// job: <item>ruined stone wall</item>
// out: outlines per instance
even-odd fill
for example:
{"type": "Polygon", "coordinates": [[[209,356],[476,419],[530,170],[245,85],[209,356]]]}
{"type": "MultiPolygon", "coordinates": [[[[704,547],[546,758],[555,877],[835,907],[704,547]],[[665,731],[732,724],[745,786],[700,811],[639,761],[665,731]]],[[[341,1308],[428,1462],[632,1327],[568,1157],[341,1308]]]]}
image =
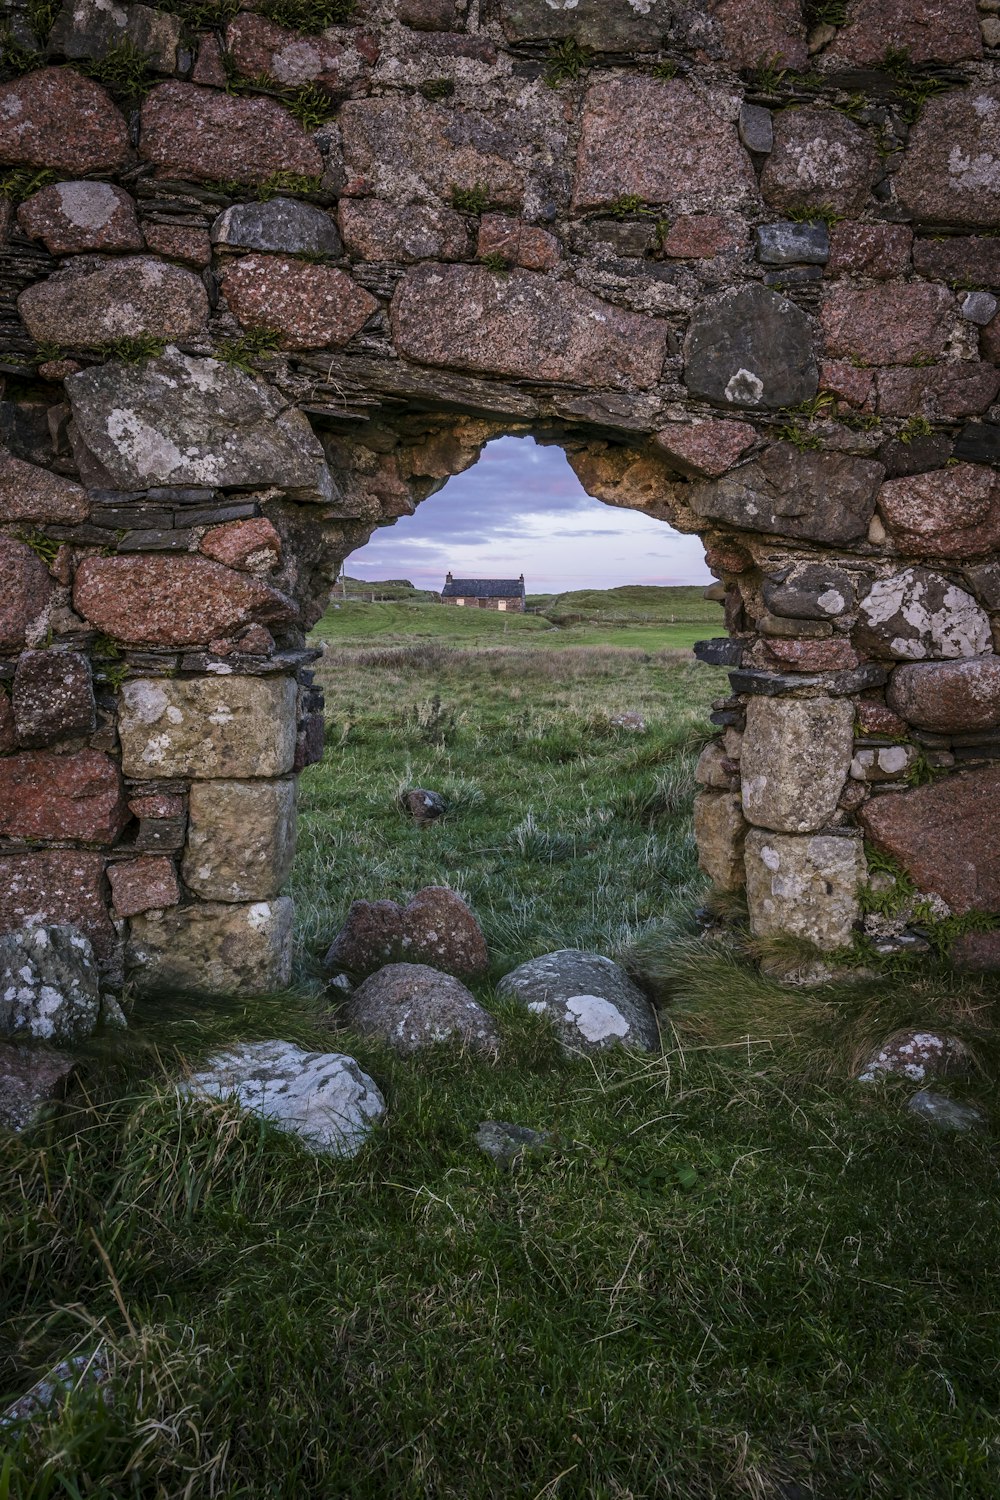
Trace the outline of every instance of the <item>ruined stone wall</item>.
{"type": "MultiPolygon", "coordinates": [[[[78,923],[110,973],[222,986],[278,983],[287,978],[291,908],[281,892],[293,850],[296,772],[321,752],[322,728],[304,640],[346,555],[474,461],[489,437],[516,431],[562,445],[589,493],[703,535],[733,635],[705,652],[732,667],[732,694],[713,715],[722,733],[701,758],[697,823],[703,863],[723,890],[746,885],[757,935],[801,935],[832,951],[851,940],[867,866],[863,838],[901,862],[935,914],[1000,911],[1000,665],[994,652],[1000,620],[1000,369],[1000,21],[973,0],[854,0],[818,11],[786,0],[360,0],[175,0],[156,8],[104,0],[68,0],[61,10],[6,5],[0,92],[0,441],[0,930],[38,919],[78,923]]],[[[965,962],[988,961],[994,937],[963,937],[965,962]]]]}

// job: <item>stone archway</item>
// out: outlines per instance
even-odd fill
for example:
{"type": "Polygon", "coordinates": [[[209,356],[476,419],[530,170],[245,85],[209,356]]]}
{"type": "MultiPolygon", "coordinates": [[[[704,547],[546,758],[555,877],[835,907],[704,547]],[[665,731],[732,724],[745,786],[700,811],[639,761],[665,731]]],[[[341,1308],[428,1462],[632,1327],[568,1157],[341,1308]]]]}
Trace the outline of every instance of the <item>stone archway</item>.
{"type": "Polygon", "coordinates": [[[680,7],[613,0],[555,10],[547,0],[372,0],[365,17],[306,40],[249,10],[195,39],[164,9],[142,109],[132,115],[67,60],[103,55],[118,36],[77,12],[40,43],[48,62],[0,81],[0,162],[5,164],[6,391],[0,422],[0,927],[68,919],[88,931],[107,970],[247,988],[284,981],[291,911],[279,888],[293,848],[295,774],[317,754],[322,731],[305,641],[343,557],[474,459],[489,436],[522,430],[564,446],[588,493],[699,532],[724,591],[730,637],[706,652],[732,669],[732,697],[715,712],[720,738],[703,756],[697,822],[703,864],[723,888],[746,883],[756,932],[798,934],[834,951],[851,938],[868,839],[901,863],[939,912],[1000,911],[1000,866],[989,828],[1000,808],[1000,668],[994,649],[1000,605],[998,267],[989,236],[1000,214],[992,173],[955,170],[941,142],[983,164],[1000,161],[1000,77],[973,12],[914,30],[904,14],[875,28],[861,0],[807,64],[799,6],[772,7],[749,38],[730,0],[680,7]],[[885,46],[910,49],[912,70],[952,69],[920,107],[882,63],[885,46]],[[328,99],[326,123],[301,123],[304,84],[328,99]],[[785,72],[762,82],[758,57],[781,57],[785,72]],[[856,105],[858,68],[870,102],[856,105]]]}

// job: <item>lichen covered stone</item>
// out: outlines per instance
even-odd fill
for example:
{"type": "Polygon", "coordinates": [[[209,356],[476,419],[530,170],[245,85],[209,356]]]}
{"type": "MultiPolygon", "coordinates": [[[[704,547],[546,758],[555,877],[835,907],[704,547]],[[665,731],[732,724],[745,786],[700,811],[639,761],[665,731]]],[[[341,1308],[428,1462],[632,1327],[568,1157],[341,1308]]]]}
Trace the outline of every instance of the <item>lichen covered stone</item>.
{"type": "Polygon", "coordinates": [[[295,681],[285,677],[269,678],[218,676],[183,679],[134,678],[122,684],[119,729],[124,774],[137,778],[191,776],[199,779],[285,776],[290,771],[294,760],[297,694],[295,681]]]}
{"type": "Polygon", "coordinates": [[[127,954],[137,992],[148,993],[163,989],[185,990],[214,996],[263,994],[285,987],[291,980],[293,903],[285,896],[269,900],[245,904],[205,901],[138,915],[131,920],[127,954]]]}
{"type": "Polygon", "coordinates": [[[355,1060],[343,1054],[310,1053],[290,1043],[278,1040],[245,1043],[211,1057],[199,1070],[189,1075],[177,1090],[183,1096],[205,1100],[232,1100],[243,1110],[267,1120],[281,1130],[298,1136],[312,1152],[339,1157],[355,1157],[385,1113],[385,1101],[373,1080],[363,1072],[355,1060]]]}
{"type": "Polygon", "coordinates": [[[65,385],[79,436],[106,472],[111,486],[126,490],[155,486],[242,487],[275,485],[300,500],[331,500],[332,487],[322,448],[305,417],[272,387],[225,362],[188,355],[170,346],[162,356],[137,363],[96,366],[69,377],[65,385]]]}
{"type": "Polygon", "coordinates": [[[277,895],[290,875],[295,848],[296,818],[296,784],[293,778],[274,780],[259,778],[252,780],[200,780],[193,782],[189,800],[188,836],[181,871],[186,887],[204,899],[234,902],[257,901],[277,895]]]}
{"type": "Polygon", "coordinates": [[[603,1051],[621,1045],[644,1051],[659,1050],[659,1031],[652,1005],[624,971],[608,957],[569,948],[547,954],[520,965],[501,979],[497,993],[524,1006],[528,1011],[550,1020],[564,1049],[571,1054],[603,1051]]]}
{"type": "Polygon", "coordinates": [[[95,1030],[100,1016],[100,991],[99,976],[91,944],[85,935],[72,927],[37,925],[0,936],[0,1035],[12,1039],[42,1041],[59,1045],[84,1040],[95,1030]]]}
{"type": "Polygon", "coordinates": [[[826,953],[847,947],[852,940],[854,926],[860,915],[859,890],[867,871],[862,841],[857,837],[820,834],[794,836],[753,829],[746,839],[746,881],[751,930],[756,938],[792,936],[803,939],[826,953]]]}
{"type": "Polygon", "coordinates": [[[750,824],[786,833],[803,833],[818,830],[831,821],[849,771],[853,748],[853,703],[843,699],[777,699],[754,697],[748,702],[741,758],[743,812],[750,824]]]}
{"type": "Polygon", "coordinates": [[[119,338],[186,339],[200,332],[208,317],[208,300],[203,283],[192,272],[149,256],[123,258],[94,266],[73,265],[26,289],[18,299],[18,310],[30,334],[38,342],[64,343],[73,346],[99,346],[119,338]]]}

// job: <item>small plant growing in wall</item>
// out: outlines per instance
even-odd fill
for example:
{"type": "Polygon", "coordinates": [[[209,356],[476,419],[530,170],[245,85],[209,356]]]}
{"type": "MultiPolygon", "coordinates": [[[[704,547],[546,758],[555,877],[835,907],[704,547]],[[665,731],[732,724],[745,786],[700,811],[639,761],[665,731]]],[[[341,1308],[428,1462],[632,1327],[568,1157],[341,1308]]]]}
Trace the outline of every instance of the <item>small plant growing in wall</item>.
{"type": "Polygon", "coordinates": [[[503,277],[509,275],[510,265],[506,258],[498,252],[493,252],[480,257],[480,264],[496,275],[503,277]]]}
{"type": "Polygon", "coordinates": [[[42,53],[19,42],[10,27],[5,25],[0,28],[0,77],[7,78],[17,77],[33,71],[44,64],[44,58],[42,53]]]}
{"type": "Polygon", "coordinates": [[[31,549],[47,567],[53,563],[61,545],[56,539],[47,536],[42,532],[31,529],[17,532],[18,539],[31,548],[31,549]]]}
{"type": "Polygon", "coordinates": [[[479,216],[488,208],[490,201],[490,196],[486,187],[480,183],[471,189],[452,185],[451,192],[451,205],[460,212],[479,216]]]}
{"type": "Polygon", "coordinates": [[[419,91],[427,100],[434,102],[447,98],[453,95],[455,91],[455,84],[453,80],[446,78],[431,78],[420,84],[419,91]]]}
{"type": "Polygon", "coordinates": [[[245,332],[239,339],[225,341],[216,353],[220,360],[237,368],[249,375],[255,374],[255,363],[264,356],[276,351],[280,345],[280,335],[277,331],[268,329],[258,329],[245,332]]]}
{"type": "Polygon", "coordinates": [[[240,0],[163,0],[159,8],[167,10],[179,16],[189,31],[194,34],[210,30],[223,31],[240,11],[240,0]]]}
{"type": "Polygon", "coordinates": [[[651,70],[652,76],[661,81],[670,81],[677,76],[679,69],[677,62],[671,59],[666,59],[654,64],[651,70]]]}
{"type": "Polygon", "coordinates": [[[318,35],[329,26],[349,21],[357,10],[357,0],[265,0],[260,9],[263,14],[278,25],[302,32],[318,35]]]}
{"type": "Polygon", "coordinates": [[[0,174],[0,198],[16,204],[24,201],[42,188],[50,185],[58,180],[57,173],[47,169],[36,171],[29,168],[16,168],[0,174]]]}
{"type": "Polygon", "coordinates": [[[117,100],[127,107],[135,105],[148,91],[156,80],[150,71],[150,57],[126,38],[108,50],[102,57],[90,59],[80,65],[83,71],[102,85],[117,100]]]}
{"type": "Polygon", "coordinates": [[[792,222],[810,224],[824,224],[828,229],[842,221],[844,216],[829,205],[805,205],[788,209],[787,216],[792,222]]]}
{"type": "Polygon", "coordinates": [[[847,24],[848,0],[806,0],[803,9],[803,19],[808,32],[820,25],[839,28],[847,24]]]}
{"type": "Polygon", "coordinates": [[[750,88],[758,93],[771,96],[779,93],[787,75],[787,69],[782,66],[780,55],[776,54],[768,58],[762,56],[748,78],[750,88]]]}
{"type": "Polygon", "coordinates": [[[96,352],[107,358],[116,358],[125,363],[136,363],[149,358],[156,358],[163,354],[165,347],[165,341],[148,335],[126,336],[107,341],[97,346],[96,352]]]}
{"type": "Polygon", "coordinates": [[[908,49],[888,49],[881,64],[884,70],[894,80],[890,102],[906,124],[914,124],[918,119],[925,103],[930,99],[954,88],[954,82],[930,70],[921,68],[910,59],[908,49]]]}
{"type": "Polygon", "coordinates": [[[910,418],[898,434],[898,440],[906,445],[921,437],[933,435],[933,427],[929,420],[923,416],[915,415],[910,418]]]}
{"type": "Polygon", "coordinates": [[[567,38],[562,42],[554,45],[548,55],[543,76],[546,84],[553,89],[559,88],[564,82],[576,80],[584,69],[590,66],[595,56],[589,47],[582,46],[573,38],[567,38]]]}

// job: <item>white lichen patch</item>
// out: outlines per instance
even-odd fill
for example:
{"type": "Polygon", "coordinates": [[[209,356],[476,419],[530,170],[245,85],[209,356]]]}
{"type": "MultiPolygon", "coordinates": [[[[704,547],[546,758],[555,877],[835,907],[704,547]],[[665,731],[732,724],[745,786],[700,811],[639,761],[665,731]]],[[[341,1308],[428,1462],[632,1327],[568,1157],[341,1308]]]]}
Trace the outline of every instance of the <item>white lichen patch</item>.
{"type": "Polygon", "coordinates": [[[614,1004],[598,996],[582,994],[569,997],[565,1003],[566,1016],[588,1041],[597,1043],[613,1038],[625,1038],[631,1029],[625,1018],[614,1004]]]}

